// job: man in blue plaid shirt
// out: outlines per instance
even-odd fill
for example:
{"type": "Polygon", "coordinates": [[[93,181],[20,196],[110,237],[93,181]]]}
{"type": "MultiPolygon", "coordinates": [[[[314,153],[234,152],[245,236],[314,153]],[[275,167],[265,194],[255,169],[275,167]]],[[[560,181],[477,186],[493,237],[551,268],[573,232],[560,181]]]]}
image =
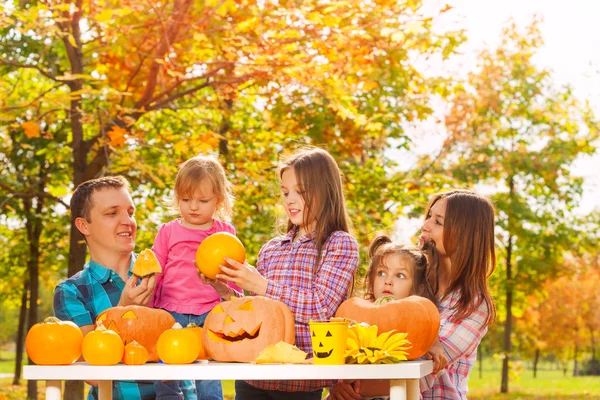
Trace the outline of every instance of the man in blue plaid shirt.
{"type": "MultiPolygon", "coordinates": [[[[58,285],[54,295],[54,313],[59,319],[72,321],[80,327],[84,335],[94,329],[97,315],[108,308],[115,306],[140,305],[147,305],[152,295],[155,284],[154,274],[140,279],[130,272],[136,257],[134,250],[137,225],[134,216],[135,207],[129,192],[129,184],[122,176],[100,178],[85,182],[77,187],[71,200],[71,214],[77,228],[84,235],[90,254],[90,261],[85,264],[83,270],[58,285]]],[[[159,398],[163,400],[179,399],[192,400],[197,399],[194,381],[179,381],[181,389],[177,388],[177,381],[164,383],[157,381],[114,381],[113,386],[113,399],[123,399],[130,400],[159,398]]],[[[97,382],[89,382],[92,386],[87,399],[98,399],[97,382]]]]}

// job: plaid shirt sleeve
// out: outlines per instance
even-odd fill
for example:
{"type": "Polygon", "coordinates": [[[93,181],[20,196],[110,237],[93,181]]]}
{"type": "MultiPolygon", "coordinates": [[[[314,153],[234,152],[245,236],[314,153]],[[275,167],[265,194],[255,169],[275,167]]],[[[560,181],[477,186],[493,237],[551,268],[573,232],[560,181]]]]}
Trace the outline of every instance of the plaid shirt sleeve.
{"type": "Polygon", "coordinates": [[[481,340],[488,330],[484,326],[488,313],[486,304],[483,301],[476,310],[462,320],[454,321],[452,315],[440,326],[439,337],[445,351],[445,354],[448,360],[449,365],[460,359],[475,352],[481,340]]]}
{"type": "Polygon", "coordinates": [[[343,232],[334,232],[327,244],[315,275],[313,287],[309,290],[300,290],[287,284],[270,280],[267,289],[266,296],[284,302],[290,309],[294,315],[296,321],[303,323],[308,323],[310,319],[319,320],[327,320],[334,315],[341,302],[347,297],[348,290],[352,282],[358,263],[359,252],[357,242],[349,235],[343,232]]]}
{"type": "Polygon", "coordinates": [[[95,323],[95,320],[92,316],[92,314],[85,304],[78,291],[76,286],[67,284],[69,283],[65,282],[56,287],[54,295],[54,313],[57,318],[64,321],[66,320],[74,322],[78,326],[90,325],[95,323]]]}

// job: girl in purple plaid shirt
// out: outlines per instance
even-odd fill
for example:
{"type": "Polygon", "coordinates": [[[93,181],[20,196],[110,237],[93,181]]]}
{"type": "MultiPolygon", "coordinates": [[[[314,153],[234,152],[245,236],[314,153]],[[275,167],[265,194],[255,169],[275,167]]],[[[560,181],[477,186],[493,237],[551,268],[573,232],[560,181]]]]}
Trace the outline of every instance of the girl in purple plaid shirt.
{"type": "MultiPolygon", "coordinates": [[[[309,320],[329,320],[349,293],[358,264],[359,252],[357,243],[350,233],[351,225],[347,214],[340,170],[329,152],[316,148],[297,152],[284,162],[279,171],[285,210],[288,218],[286,235],[270,240],[260,251],[256,267],[227,259],[228,266],[221,266],[222,272],[212,284],[224,299],[241,295],[221,281],[232,282],[244,290],[284,302],[294,314],[297,347],[309,354],[313,354],[309,329],[309,320]]],[[[335,382],[324,380],[314,381],[236,381],[236,399],[320,399],[324,387],[330,386],[335,382]]]]}

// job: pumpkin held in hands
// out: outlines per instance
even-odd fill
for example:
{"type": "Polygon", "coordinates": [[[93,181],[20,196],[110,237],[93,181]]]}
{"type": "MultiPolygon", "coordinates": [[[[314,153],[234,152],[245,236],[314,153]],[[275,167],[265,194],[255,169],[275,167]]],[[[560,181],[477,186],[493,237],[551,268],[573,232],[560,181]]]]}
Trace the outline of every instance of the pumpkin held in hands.
{"type": "Polygon", "coordinates": [[[196,360],[200,351],[200,346],[197,335],[194,331],[192,327],[183,328],[179,323],[175,323],[172,328],[165,331],[160,335],[157,344],[157,352],[160,359],[167,364],[189,364],[196,360]]]}
{"type": "Polygon", "coordinates": [[[161,334],[166,330],[172,327],[175,322],[173,316],[166,311],[142,306],[128,306],[122,307],[118,306],[107,309],[96,318],[97,323],[101,322],[108,328],[118,333],[122,339],[124,344],[130,343],[135,340],[148,351],[148,361],[153,362],[157,362],[159,358],[156,351],[156,344],[161,334]]]}
{"type": "Polygon", "coordinates": [[[132,274],[137,276],[142,277],[155,273],[162,273],[162,268],[155,255],[150,249],[146,249],[139,253],[131,270],[132,274]]]}
{"type": "Polygon", "coordinates": [[[437,338],[440,325],[440,317],[437,307],[428,299],[418,296],[410,296],[404,299],[398,300],[390,298],[374,303],[368,300],[357,298],[348,299],[341,304],[336,313],[336,317],[348,318],[357,322],[365,322],[370,325],[375,325],[379,328],[379,332],[385,332],[393,330],[408,334],[406,339],[412,344],[407,356],[408,360],[413,360],[422,356],[428,351],[437,338]]]}
{"type": "Polygon", "coordinates": [[[25,344],[27,353],[29,357],[35,364],[42,365],[68,365],[78,360],[81,355],[82,349],[83,334],[79,327],[74,323],[70,321],[62,321],[54,317],[48,317],[43,322],[34,324],[27,334],[25,344]]]}
{"type": "Polygon", "coordinates": [[[290,310],[284,303],[261,296],[239,298],[231,301],[223,302],[214,307],[206,318],[203,331],[203,344],[207,354],[212,359],[224,362],[250,362],[255,360],[261,351],[269,345],[283,341],[294,345],[295,335],[294,319],[290,310]]]}
{"type": "Polygon", "coordinates": [[[87,333],[83,340],[82,347],[82,353],[86,362],[91,365],[116,365],[122,360],[124,352],[124,345],[119,335],[115,332],[106,328],[100,321],[96,329],[87,333]]]}
{"type": "Polygon", "coordinates": [[[196,264],[199,271],[208,278],[215,279],[217,274],[221,272],[219,265],[227,265],[224,260],[226,257],[244,264],[245,259],[245,250],[241,241],[235,236],[226,232],[219,232],[211,235],[202,242],[198,248],[196,254],[196,264]]]}

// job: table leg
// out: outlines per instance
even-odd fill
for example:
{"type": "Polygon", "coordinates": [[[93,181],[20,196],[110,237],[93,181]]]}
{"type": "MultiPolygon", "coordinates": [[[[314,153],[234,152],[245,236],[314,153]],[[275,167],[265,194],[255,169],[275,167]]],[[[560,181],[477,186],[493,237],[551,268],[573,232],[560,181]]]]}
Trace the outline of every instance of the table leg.
{"type": "Polygon", "coordinates": [[[99,400],[112,400],[112,381],[102,380],[99,381],[98,390],[98,396],[99,400]]]}
{"type": "Polygon", "coordinates": [[[46,381],[46,400],[61,400],[62,396],[61,390],[61,386],[62,382],[60,381],[46,381]]]}
{"type": "Polygon", "coordinates": [[[397,380],[390,380],[390,400],[407,400],[407,387],[406,380],[402,379],[397,380]]]}
{"type": "Polygon", "coordinates": [[[410,379],[408,380],[407,381],[407,396],[408,400],[419,400],[420,390],[419,379],[410,379]]]}

